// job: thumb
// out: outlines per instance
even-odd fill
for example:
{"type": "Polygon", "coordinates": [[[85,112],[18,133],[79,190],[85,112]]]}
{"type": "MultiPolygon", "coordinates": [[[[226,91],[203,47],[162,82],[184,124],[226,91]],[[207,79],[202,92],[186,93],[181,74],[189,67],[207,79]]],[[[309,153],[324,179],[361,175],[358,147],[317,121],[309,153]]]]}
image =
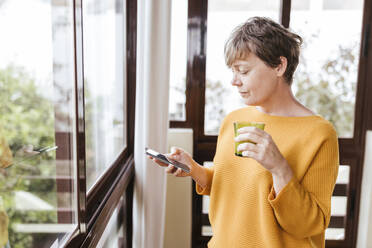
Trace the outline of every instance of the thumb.
{"type": "Polygon", "coordinates": [[[176,155],[181,155],[183,151],[182,149],[174,146],[172,146],[171,149],[171,155],[174,156],[174,160],[175,159],[179,157],[176,155]]]}
{"type": "Polygon", "coordinates": [[[171,149],[171,154],[174,155],[180,154],[182,151],[180,148],[172,146],[171,149]]]}

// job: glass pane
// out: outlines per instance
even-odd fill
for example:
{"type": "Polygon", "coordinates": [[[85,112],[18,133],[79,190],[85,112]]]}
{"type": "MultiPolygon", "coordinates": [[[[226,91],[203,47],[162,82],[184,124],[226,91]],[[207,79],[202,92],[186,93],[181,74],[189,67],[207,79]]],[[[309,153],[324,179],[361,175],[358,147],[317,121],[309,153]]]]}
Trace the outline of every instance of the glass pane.
{"type": "Polygon", "coordinates": [[[351,166],[341,165],[339,167],[338,176],[336,182],[338,184],[347,184],[349,183],[350,167],[351,166]]]}
{"type": "Polygon", "coordinates": [[[169,120],[186,121],[186,111],[185,107],[186,101],[186,97],[185,93],[186,87],[187,52],[187,11],[188,7],[187,0],[173,0],[172,3],[171,28],[171,40],[170,75],[169,111],[169,120]]]}
{"type": "Polygon", "coordinates": [[[117,206],[110,218],[110,219],[96,247],[98,248],[102,247],[103,248],[119,248],[124,247],[124,241],[125,243],[124,234],[125,230],[124,225],[124,215],[120,212],[124,211],[121,204],[119,202],[119,206],[117,206]]]}
{"type": "MultiPolygon", "coordinates": [[[[210,197],[206,195],[203,195],[202,198],[202,213],[204,214],[208,214],[209,212],[209,207],[210,197]]],[[[212,167],[213,166],[213,162],[204,162],[203,165],[204,166],[208,168],[212,167]]]]}
{"type": "Polygon", "coordinates": [[[108,1],[89,0],[83,1],[84,35],[85,111],[87,178],[87,190],[89,190],[94,183],[115,160],[126,146],[126,69],[126,41],[125,6],[123,6],[123,1],[115,0],[108,1]]]}
{"type": "Polygon", "coordinates": [[[74,72],[73,7],[71,1],[25,0],[14,0],[10,1],[0,1],[0,29],[2,33],[0,41],[0,204],[0,248],[8,243],[12,247],[48,247],[54,243],[59,243],[76,228],[76,209],[75,166],[76,162],[74,142],[75,136],[74,72]]]}
{"type": "MultiPolygon", "coordinates": [[[[347,214],[347,197],[343,196],[332,196],[331,201],[331,215],[334,216],[346,216],[347,214]]],[[[325,233],[326,239],[331,240],[343,240],[345,236],[345,229],[343,228],[328,228],[325,233]]],[[[336,184],[349,184],[350,166],[346,165],[340,165],[339,168],[338,176],[336,182],[336,184]]]]}
{"type": "MultiPolygon", "coordinates": [[[[292,29],[303,37],[304,41],[298,69],[294,76],[293,89],[297,98],[305,105],[333,123],[340,137],[348,138],[353,137],[355,96],[357,79],[361,36],[363,0],[347,0],[343,1],[327,0],[322,1],[310,0],[309,4],[301,9],[294,9],[291,13],[291,20],[290,25],[292,29]]],[[[292,4],[299,5],[303,0],[293,0],[292,4]]]]}
{"type": "Polygon", "coordinates": [[[347,197],[345,196],[332,196],[331,201],[331,215],[334,216],[346,216],[347,202],[347,197]]]}
{"type": "Polygon", "coordinates": [[[345,234],[345,229],[343,228],[327,228],[325,232],[325,238],[328,240],[344,240],[345,234]]]}
{"type": "Polygon", "coordinates": [[[298,10],[305,10],[309,8],[310,2],[312,0],[303,0],[301,1],[292,1],[291,4],[291,11],[298,10]]]}
{"type": "Polygon", "coordinates": [[[213,236],[213,234],[211,226],[202,226],[202,236],[213,236]]]}
{"type": "Polygon", "coordinates": [[[206,195],[203,195],[202,198],[202,213],[204,214],[208,214],[209,212],[209,207],[210,197],[206,195]]]}
{"type": "Polygon", "coordinates": [[[207,44],[206,67],[206,88],[205,111],[205,134],[210,135],[214,135],[218,134],[218,130],[223,117],[228,113],[233,110],[244,106],[242,99],[235,89],[230,83],[232,78],[231,70],[225,65],[224,54],[224,44],[235,27],[244,22],[250,17],[257,16],[264,16],[269,17],[275,21],[279,21],[279,5],[280,1],[258,0],[247,1],[245,0],[210,0],[208,3],[207,44]]]}

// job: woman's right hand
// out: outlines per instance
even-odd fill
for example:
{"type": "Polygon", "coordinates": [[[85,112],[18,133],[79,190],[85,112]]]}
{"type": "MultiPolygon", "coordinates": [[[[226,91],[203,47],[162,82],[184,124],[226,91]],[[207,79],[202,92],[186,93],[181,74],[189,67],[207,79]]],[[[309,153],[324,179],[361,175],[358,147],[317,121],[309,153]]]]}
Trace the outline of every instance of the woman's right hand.
{"type": "Polygon", "coordinates": [[[192,175],[195,171],[198,165],[192,158],[192,156],[188,153],[182,149],[177,147],[172,147],[171,152],[172,153],[164,154],[167,158],[169,158],[175,160],[186,165],[190,168],[190,172],[188,173],[179,168],[177,168],[173,165],[164,163],[150,156],[147,156],[151,159],[158,164],[163,167],[167,167],[166,171],[168,174],[172,174],[177,177],[183,177],[192,176],[192,175]]]}

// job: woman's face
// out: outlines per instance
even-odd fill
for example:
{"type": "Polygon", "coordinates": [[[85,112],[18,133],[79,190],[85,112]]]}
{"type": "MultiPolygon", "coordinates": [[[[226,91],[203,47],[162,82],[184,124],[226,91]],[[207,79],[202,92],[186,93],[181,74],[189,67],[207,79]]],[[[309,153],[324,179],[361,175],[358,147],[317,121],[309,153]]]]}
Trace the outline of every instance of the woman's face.
{"type": "Polygon", "coordinates": [[[246,59],[242,60],[237,60],[232,64],[233,78],[231,84],[237,88],[246,105],[258,106],[262,106],[267,101],[268,101],[275,91],[279,82],[276,68],[272,68],[268,66],[253,53],[249,53],[249,55],[246,59]]]}

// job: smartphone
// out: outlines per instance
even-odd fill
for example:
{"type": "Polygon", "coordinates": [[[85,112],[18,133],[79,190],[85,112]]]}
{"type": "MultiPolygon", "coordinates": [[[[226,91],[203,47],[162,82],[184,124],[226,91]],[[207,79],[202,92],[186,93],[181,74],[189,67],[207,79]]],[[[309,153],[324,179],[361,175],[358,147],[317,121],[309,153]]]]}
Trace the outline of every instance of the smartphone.
{"type": "Polygon", "coordinates": [[[179,168],[188,173],[190,172],[190,170],[188,166],[175,160],[168,158],[165,155],[158,152],[154,150],[147,148],[145,148],[145,153],[150,156],[156,158],[156,159],[168,164],[172,164],[173,165],[177,168],[179,168]]]}

